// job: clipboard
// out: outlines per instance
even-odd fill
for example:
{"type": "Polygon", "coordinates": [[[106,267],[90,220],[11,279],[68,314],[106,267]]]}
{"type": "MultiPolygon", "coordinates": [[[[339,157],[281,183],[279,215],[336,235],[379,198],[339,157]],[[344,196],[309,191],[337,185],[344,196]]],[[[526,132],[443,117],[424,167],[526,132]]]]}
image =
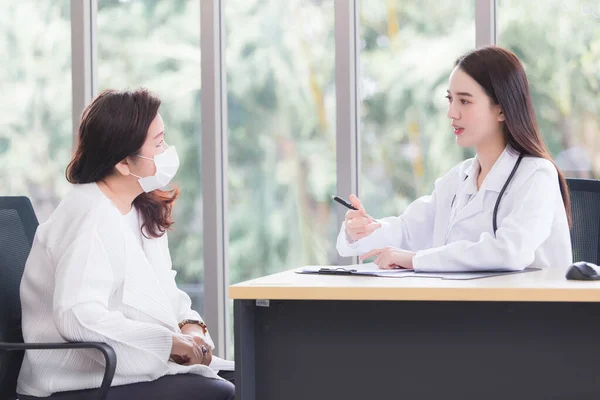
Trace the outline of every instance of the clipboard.
{"type": "Polygon", "coordinates": [[[295,272],[300,273],[304,273],[306,274],[313,273],[331,275],[358,275],[358,271],[355,269],[340,267],[323,267],[314,271],[305,269],[300,270],[295,272]]]}
{"type": "Polygon", "coordinates": [[[303,274],[339,275],[371,276],[375,277],[409,275],[414,273],[414,271],[400,268],[396,269],[390,269],[388,270],[380,269],[373,263],[364,263],[366,264],[361,264],[346,266],[305,266],[295,271],[296,273],[303,274]]]}
{"type": "Polygon", "coordinates": [[[348,266],[306,266],[295,271],[296,273],[303,274],[337,275],[346,276],[365,276],[395,278],[436,278],[444,280],[471,280],[497,276],[501,276],[531,272],[540,271],[541,268],[528,267],[519,271],[484,271],[462,272],[416,272],[412,270],[400,269],[382,270],[372,263],[361,264],[348,266]]]}

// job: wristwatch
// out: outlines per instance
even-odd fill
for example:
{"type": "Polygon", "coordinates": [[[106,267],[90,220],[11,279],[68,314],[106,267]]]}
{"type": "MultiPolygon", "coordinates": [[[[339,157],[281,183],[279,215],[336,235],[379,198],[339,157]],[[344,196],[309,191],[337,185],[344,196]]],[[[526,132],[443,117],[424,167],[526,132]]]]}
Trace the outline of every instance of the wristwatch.
{"type": "Polygon", "coordinates": [[[179,325],[179,329],[182,329],[184,325],[190,324],[194,324],[200,326],[202,329],[203,334],[206,334],[208,331],[207,326],[203,321],[190,319],[186,319],[177,324],[179,325]]]}

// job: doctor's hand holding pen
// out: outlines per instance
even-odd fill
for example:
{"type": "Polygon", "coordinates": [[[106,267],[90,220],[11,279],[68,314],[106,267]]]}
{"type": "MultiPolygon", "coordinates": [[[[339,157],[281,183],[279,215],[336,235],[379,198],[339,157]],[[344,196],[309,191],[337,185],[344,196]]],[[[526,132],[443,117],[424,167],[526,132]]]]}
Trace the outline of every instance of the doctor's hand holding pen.
{"type": "MultiPolygon", "coordinates": [[[[368,215],[364,207],[356,195],[352,194],[349,196],[350,204],[345,202],[341,203],[350,209],[346,212],[345,219],[345,230],[349,239],[354,242],[365,237],[369,236],[372,232],[381,227],[381,224],[368,215]]],[[[335,200],[339,202],[344,201],[336,196],[335,200]]]]}
{"type": "MultiPolygon", "coordinates": [[[[336,195],[332,198],[336,201],[349,209],[346,213],[345,220],[345,231],[350,241],[354,242],[368,236],[381,227],[381,223],[369,216],[357,196],[353,194],[349,195],[350,204],[336,195]]],[[[382,248],[374,249],[360,256],[361,261],[375,256],[374,262],[380,269],[393,269],[398,268],[409,269],[413,268],[412,261],[416,253],[389,246],[382,248]]]]}

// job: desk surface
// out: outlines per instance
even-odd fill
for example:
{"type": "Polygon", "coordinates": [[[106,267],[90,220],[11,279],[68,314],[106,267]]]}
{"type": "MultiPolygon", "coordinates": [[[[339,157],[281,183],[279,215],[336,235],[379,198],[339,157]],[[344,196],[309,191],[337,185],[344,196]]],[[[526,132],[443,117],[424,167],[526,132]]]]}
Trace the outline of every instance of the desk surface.
{"type": "Polygon", "coordinates": [[[339,276],[308,274],[298,274],[291,270],[236,284],[229,287],[229,297],[233,299],[312,300],[394,300],[417,301],[489,301],[600,302],[600,281],[566,281],[564,268],[550,268],[540,271],[470,280],[444,280],[437,278],[422,278],[417,277],[395,278],[355,276],[339,276]]]}

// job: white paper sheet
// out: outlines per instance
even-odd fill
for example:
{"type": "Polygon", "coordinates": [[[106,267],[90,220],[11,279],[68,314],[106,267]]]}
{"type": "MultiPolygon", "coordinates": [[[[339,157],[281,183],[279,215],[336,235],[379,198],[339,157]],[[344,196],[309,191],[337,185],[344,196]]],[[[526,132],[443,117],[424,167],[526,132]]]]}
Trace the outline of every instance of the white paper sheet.
{"type": "Polygon", "coordinates": [[[219,371],[234,371],[235,369],[235,363],[234,361],[226,360],[216,356],[213,356],[212,359],[211,363],[209,367],[218,372],[219,371]]]}
{"type": "Polygon", "coordinates": [[[401,276],[397,275],[377,275],[375,276],[395,277],[393,278],[403,277],[426,278],[435,278],[447,280],[468,280],[499,276],[537,271],[542,270],[539,268],[528,267],[520,271],[494,271],[472,272],[448,272],[444,273],[430,272],[414,272],[411,274],[406,274],[401,276]]]}

